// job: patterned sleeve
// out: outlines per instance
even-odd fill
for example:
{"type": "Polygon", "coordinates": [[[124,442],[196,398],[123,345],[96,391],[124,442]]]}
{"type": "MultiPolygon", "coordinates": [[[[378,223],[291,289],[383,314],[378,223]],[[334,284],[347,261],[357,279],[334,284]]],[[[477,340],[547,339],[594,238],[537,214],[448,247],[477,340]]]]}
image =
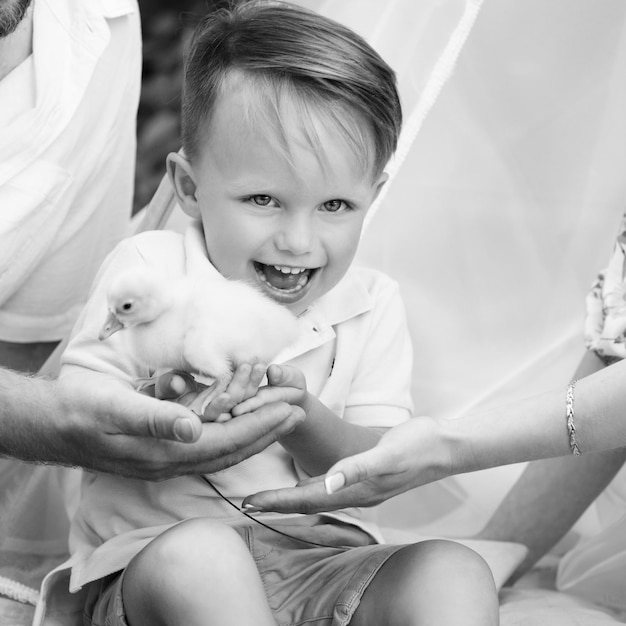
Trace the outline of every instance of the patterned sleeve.
{"type": "Polygon", "coordinates": [[[609,264],[606,269],[599,274],[586,299],[586,315],[584,329],[585,346],[594,352],[607,364],[617,361],[626,357],[626,213],[622,219],[620,229],[609,264]]]}

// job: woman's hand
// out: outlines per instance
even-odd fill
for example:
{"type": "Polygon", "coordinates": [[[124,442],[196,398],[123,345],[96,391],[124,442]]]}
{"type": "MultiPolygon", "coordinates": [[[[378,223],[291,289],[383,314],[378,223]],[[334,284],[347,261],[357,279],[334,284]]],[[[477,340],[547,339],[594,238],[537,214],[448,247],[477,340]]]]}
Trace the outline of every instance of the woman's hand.
{"type": "Polygon", "coordinates": [[[447,476],[451,473],[451,460],[450,447],[443,433],[445,423],[429,417],[417,417],[395,427],[386,432],[375,447],[365,452],[343,459],[330,468],[324,477],[317,477],[304,481],[295,487],[261,492],[247,497],[242,503],[247,512],[262,511],[312,513],[354,506],[372,506],[408,490],[447,476]]]}

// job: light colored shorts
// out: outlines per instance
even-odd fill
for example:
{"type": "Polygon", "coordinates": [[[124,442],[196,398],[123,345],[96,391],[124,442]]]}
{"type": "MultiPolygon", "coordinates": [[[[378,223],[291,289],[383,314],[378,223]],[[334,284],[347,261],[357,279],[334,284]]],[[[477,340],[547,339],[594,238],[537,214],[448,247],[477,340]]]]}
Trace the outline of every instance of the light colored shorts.
{"type": "MultiPolygon", "coordinates": [[[[270,607],[279,626],[344,626],[349,623],[368,585],[386,560],[404,546],[376,544],[368,534],[355,527],[330,520],[312,524],[272,524],[272,527],[292,536],[286,537],[255,523],[235,528],[249,548],[261,577],[270,607]],[[299,541],[293,537],[325,545],[320,547],[299,541]]],[[[127,626],[123,604],[122,588],[123,574],[118,573],[90,584],[89,596],[85,609],[84,626],[127,626]]]]}

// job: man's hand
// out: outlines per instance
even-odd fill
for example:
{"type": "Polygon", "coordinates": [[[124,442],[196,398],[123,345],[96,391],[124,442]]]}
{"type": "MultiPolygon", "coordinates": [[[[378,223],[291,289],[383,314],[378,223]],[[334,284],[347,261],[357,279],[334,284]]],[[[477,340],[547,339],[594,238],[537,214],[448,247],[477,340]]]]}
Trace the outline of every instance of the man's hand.
{"type": "Polygon", "coordinates": [[[414,418],[387,431],[375,447],[365,452],[343,459],[330,468],[324,477],[318,477],[304,481],[295,487],[261,492],[247,497],[243,502],[244,509],[248,512],[262,511],[312,513],[354,506],[372,506],[410,489],[447,476],[450,472],[449,448],[440,434],[441,423],[427,417],[414,418]]]}
{"type": "Polygon", "coordinates": [[[28,460],[74,465],[93,470],[116,473],[131,477],[155,480],[191,473],[212,473],[235,464],[261,451],[291,430],[304,419],[304,411],[286,404],[274,405],[224,423],[202,422],[199,417],[182,405],[149,397],[138,393],[122,381],[98,373],[86,372],[69,373],[58,381],[46,382],[55,389],[55,402],[49,405],[52,410],[45,425],[46,451],[34,445],[28,460]]]}

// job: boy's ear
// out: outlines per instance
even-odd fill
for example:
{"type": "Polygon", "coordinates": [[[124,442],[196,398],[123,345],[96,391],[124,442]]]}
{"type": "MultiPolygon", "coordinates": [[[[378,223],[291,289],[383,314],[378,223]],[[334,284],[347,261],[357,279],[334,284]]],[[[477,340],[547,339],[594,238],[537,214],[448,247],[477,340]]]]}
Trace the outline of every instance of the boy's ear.
{"type": "Polygon", "coordinates": [[[201,215],[200,208],[196,196],[197,187],[191,163],[181,153],[171,153],[167,155],[166,166],[169,179],[179,204],[185,213],[190,217],[194,219],[200,219],[201,215]]]}
{"type": "Polygon", "coordinates": [[[375,192],[373,200],[375,200],[384,186],[387,182],[389,178],[389,177],[388,173],[384,171],[381,175],[376,183],[375,188],[375,192]]]}

